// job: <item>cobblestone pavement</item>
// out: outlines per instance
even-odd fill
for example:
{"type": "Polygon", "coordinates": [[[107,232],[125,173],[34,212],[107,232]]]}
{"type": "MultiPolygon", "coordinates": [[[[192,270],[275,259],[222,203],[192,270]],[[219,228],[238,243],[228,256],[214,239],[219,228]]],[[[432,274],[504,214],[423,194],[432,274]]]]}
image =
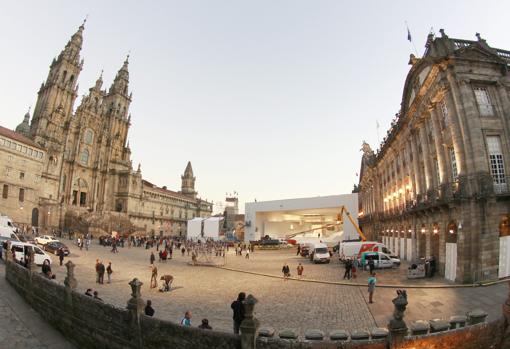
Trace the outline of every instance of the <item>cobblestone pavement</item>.
{"type": "Polygon", "coordinates": [[[4,277],[5,269],[3,262],[0,263],[0,348],[19,349],[72,349],[75,347],[65,340],[62,335],[43,320],[16,292],[6,281],[4,277]]]}
{"type": "MultiPolygon", "coordinates": [[[[336,328],[352,329],[386,325],[393,311],[391,300],[395,295],[395,290],[378,288],[375,295],[375,304],[368,305],[366,301],[366,287],[349,286],[290,281],[208,267],[195,267],[188,265],[190,258],[174,253],[174,258],[165,263],[156,262],[160,276],[164,274],[171,274],[175,277],[171,293],[161,293],[149,289],[150,271],[149,261],[150,251],[142,248],[120,248],[118,254],[112,254],[109,249],[93,243],[89,251],[81,251],[64,239],[72,251],[69,258],[77,265],[75,272],[78,283],[78,291],[83,292],[89,287],[98,290],[100,296],[107,302],[124,308],[130,295],[130,289],[127,283],[136,276],[143,282],[142,296],[145,300],[152,299],[156,317],[178,322],[187,309],[193,312],[193,325],[197,326],[202,318],[207,318],[215,330],[232,331],[230,304],[240,291],[254,294],[259,300],[255,312],[263,326],[271,326],[280,329],[287,327],[297,329],[302,333],[308,328],[319,328],[327,331],[336,328]],[[113,274],[112,284],[96,285],[94,268],[96,257],[106,262],[112,261],[113,274]]],[[[444,318],[480,307],[490,313],[490,319],[500,317],[501,305],[507,294],[507,286],[502,284],[483,288],[443,289],[409,289],[409,308],[406,314],[406,321],[421,319],[444,318]]],[[[331,264],[315,265],[303,258],[295,256],[295,250],[282,251],[254,251],[249,260],[234,255],[232,250],[227,256],[227,267],[277,275],[281,275],[281,269],[284,262],[288,263],[294,276],[296,265],[300,262],[305,266],[305,277],[319,280],[340,281],[344,270],[335,259],[331,264]]],[[[379,271],[379,282],[385,282],[385,278],[396,281],[396,271],[379,271]]],[[[65,267],[59,267],[55,257],[53,269],[59,281],[64,281],[65,267]]],[[[361,273],[356,281],[365,282],[368,273],[361,273]]]]}

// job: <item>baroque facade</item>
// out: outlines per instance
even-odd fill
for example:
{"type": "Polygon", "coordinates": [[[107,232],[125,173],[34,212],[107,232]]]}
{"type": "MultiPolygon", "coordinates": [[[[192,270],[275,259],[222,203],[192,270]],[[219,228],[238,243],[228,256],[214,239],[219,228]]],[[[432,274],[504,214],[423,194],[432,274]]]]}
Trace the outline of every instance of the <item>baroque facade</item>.
{"type": "MultiPolygon", "coordinates": [[[[39,194],[33,197],[39,217],[44,217],[44,222],[34,216],[27,222],[27,216],[20,217],[19,223],[31,224],[48,228],[65,228],[87,230],[94,228],[99,232],[107,230],[126,230],[180,235],[185,232],[186,221],[194,217],[208,217],[212,211],[212,203],[198,198],[195,189],[195,179],[191,164],[187,164],[182,180],[182,190],[177,192],[162,188],[142,179],[140,164],[135,171],[132,166],[130,145],[127,140],[131,117],[129,108],[132,98],[129,88],[128,56],[108,89],[103,88],[102,74],[74,110],[78,89],[78,78],[83,66],[83,61],[80,57],[83,39],[84,25],[81,25],[58,56],[52,61],[47,79],[41,84],[31,123],[29,114],[10,136],[24,140],[23,146],[31,146],[41,150],[43,157],[32,161],[38,161],[42,164],[30,164],[31,172],[40,177],[39,183],[33,183],[39,194]]],[[[7,203],[17,198],[8,196],[0,204],[0,212],[17,217],[7,203]]],[[[5,186],[13,185],[4,178],[0,177],[5,186]]]]}
{"type": "Polygon", "coordinates": [[[510,191],[507,174],[510,169],[510,79],[508,73],[510,65],[510,52],[493,48],[478,34],[475,41],[450,38],[440,29],[441,36],[428,35],[426,50],[422,58],[410,57],[411,68],[405,82],[400,112],[396,116],[378,152],[374,153],[366,143],[364,144],[359,186],[360,210],[359,222],[364,232],[369,238],[385,242],[393,252],[411,261],[433,256],[438,263],[438,271],[448,279],[459,282],[474,282],[506,276],[504,270],[508,270],[510,247],[504,239],[509,235],[510,191]]]}

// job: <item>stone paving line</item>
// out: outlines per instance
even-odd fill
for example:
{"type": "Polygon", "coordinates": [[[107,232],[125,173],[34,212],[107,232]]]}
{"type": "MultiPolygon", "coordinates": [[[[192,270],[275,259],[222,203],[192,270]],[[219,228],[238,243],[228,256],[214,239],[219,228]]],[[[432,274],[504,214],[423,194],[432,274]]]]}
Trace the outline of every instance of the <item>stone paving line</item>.
{"type": "Polygon", "coordinates": [[[26,303],[8,283],[5,279],[5,264],[0,261],[0,344],[0,348],[11,349],[72,349],[76,347],[70,343],[56,330],[43,320],[41,316],[26,303]]]}

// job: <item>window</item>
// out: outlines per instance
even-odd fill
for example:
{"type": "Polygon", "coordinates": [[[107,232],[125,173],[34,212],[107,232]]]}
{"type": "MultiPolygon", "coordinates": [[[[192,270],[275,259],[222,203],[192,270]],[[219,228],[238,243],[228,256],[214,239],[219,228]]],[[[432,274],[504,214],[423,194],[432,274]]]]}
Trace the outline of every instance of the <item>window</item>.
{"type": "Polygon", "coordinates": [[[8,197],[8,190],[9,188],[7,184],[4,184],[3,186],[2,197],[3,199],[7,199],[8,197]]]}
{"type": "Polygon", "coordinates": [[[27,147],[26,146],[22,146],[22,152],[26,154],[27,152],[27,147]]]}
{"type": "Polygon", "coordinates": [[[86,202],[87,194],[83,192],[80,192],[80,206],[85,206],[86,204],[86,202]]]}
{"type": "Polygon", "coordinates": [[[23,188],[20,188],[19,191],[19,200],[20,202],[24,202],[24,194],[25,192],[23,188]]]}
{"type": "Polygon", "coordinates": [[[28,155],[31,156],[32,156],[33,152],[33,149],[29,148],[28,151],[28,155]]]}
{"type": "Polygon", "coordinates": [[[487,88],[483,87],[476,87],[475,89],[474,87],[475,96],[477,103],[479,107],[480,115],[483,116],[492,116],[493,114],[493,108],[487,88]]]}
{"type": "Polygon", "coordinates": [[[79,191],[73,190],[72,201],[72,205],[77,205],[77,200],[78,192],[79,191]]]}
{"type": "Polygon", "coordinates": [[[443,100],[440,105],[442,119],[441,120],[441,124],[442,128],[445,128],[448,124],[448,109],[446,103],[447,102],[443,100]]]}
{"type": "Polygon", "coordinates": [[[457,167],[456,160],[455,152],[453,147],[452,146],[449,150],[451,164],[452,174],[452,178],[455,182],[457,180],[458,176],[458,171],[457,167]]]}
{"type": "Polygon", "coordinates": [[[88,128],[85,132],[84,138],[84,142],[89,145],[91,145],[93,143],[94,135],[93,131],[89,129],[88,128]]]}
{"type": "Polygon", "coordinates": [[[441,178],[439,168],[439,166],[437,158],[435,160],[434,158],[434,163],[436,178],[437,184],[440,185],[441,183],[441,178]]]}
{"type": "Polygon", "coordinates": [[[24,172],[20,172],[19,179],[22,180],[23,180],[25,176],[24,172]]]}
{"type": "Polygon", "coordinates": [[[0,139],[0,145],[3,146],[5,142],[5,139],[1,138],[0,139]]]}
{"type": "Polygon", "coordinates": [[[501,146],[501,141],[499,136],[489,136],[486,138],[488,151],[490,171],[493,178],[494,189],[496,193],[501,193],[505,191],[507,187],[505,173],[504,163],[501,146]]]}
{"type": "Polygon", "coordinates": [[[88,163],[89,157],[89,153],[87,149],[84,149],[81,154],[80,161],[83,165],[87,165],[88,163]]]}

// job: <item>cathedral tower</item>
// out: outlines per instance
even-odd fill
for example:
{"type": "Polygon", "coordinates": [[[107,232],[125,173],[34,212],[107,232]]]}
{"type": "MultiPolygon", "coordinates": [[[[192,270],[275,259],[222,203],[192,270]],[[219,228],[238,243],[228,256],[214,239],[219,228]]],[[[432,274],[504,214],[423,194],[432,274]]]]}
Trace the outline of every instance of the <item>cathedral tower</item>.
{"type": "Polygon", "coordinates": [[[29,125],[30,117],[30,109],[25,115],[23,121],[16,127],[15,132],[19,133],[27,137],[30,137],[30,123],[29,125]]]}
{"type": "Polygon", "coordinates": [[[104,99],[104,103],[106,110],[106,116],[109,120],[109,125],[111,148],[112,153],[110,158],[114,161],[129,161],[126,151],[128,130],[130,125],[130,115],[128,114],[129,108],[132,98],[132,94],[128,92],[129,78],[129,73],[128,69],[129,59],[129,54],[118,72],[104,99]]]}
{"type": "Polygon", "coordinates": [[[32,123],[30,129],[31,137],[38,143],[48,148],[49,152],[56,151],[62,151],[65,140],[64,131],[68,124],[72,114],[73,105],[76,98],[78,89],[77,80],[83,65],[83,60],[80,60],[80,53],[82,46],[83,38],[84,22],[70,39],[65,47],[56,59],[54,59],[50,66],[50,71],[46,80],[41,86],[38,94],[38,98],[33,115],[32,123]]]}
{"type": "Polygon", "coordinates": [[[192,165],[191,167],[191,162],[188,162],[188,163],[185,170],[183,175],[181,177],[182,182],[181,189],[181,193],[189,196],[195,198],[197,193],[196,194],[195,187],[195,179],[193,172],[192,165]]]}

